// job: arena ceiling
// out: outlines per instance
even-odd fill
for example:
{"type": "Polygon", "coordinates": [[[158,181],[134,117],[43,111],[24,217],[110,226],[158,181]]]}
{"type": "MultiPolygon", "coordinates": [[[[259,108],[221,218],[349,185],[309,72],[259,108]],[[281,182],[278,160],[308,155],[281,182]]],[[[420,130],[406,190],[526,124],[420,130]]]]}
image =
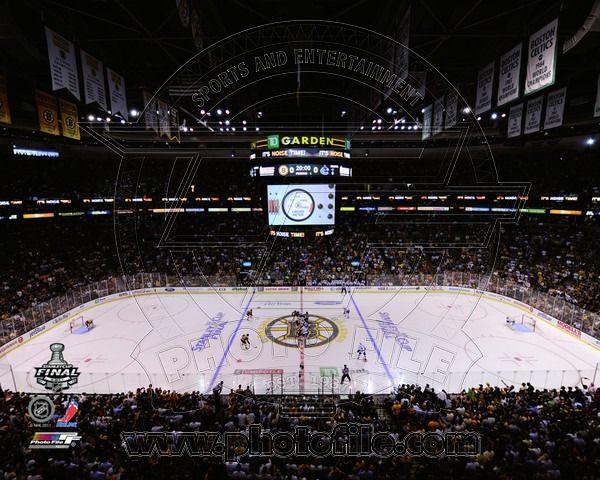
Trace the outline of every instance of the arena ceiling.
{"type": "MultiPolygon", "coordinates": [[[[254,26],[293,19],[319,19],[357,25],[393,38],[399,22],[409,7],[411,11],[410,48],[437,68],[464,96],[468,103],[473,103],[477,72],[483,65],[497,58],[537,29],[560,14],[561,21],[559,33],[561,44],[581,28],[595,4],[594,0],[571,2],[540,0],[510,0],[499,2],[472,0],[455,2],[394,0],[378,1],[357,0],[349,2],[340,0],[299,2],[222,0],[147,2],[140,0],[92,0],[85,2],[63,2],[51,0],[34,0],[26,2],[4,2],[1,8],[4,12],[0,38],[2,55],[0,69],[19,81],[13,81],[11,87],[30,91],[34,88],[49,88],[49,75],[43,26],[48,25],[97,57],[126,78],[130,106],[142,106],[141,89],[155,91],[167,78],[198,51],[232,34],[254,26]],[[181,3],[190,5],[190,15],[198,17],[198,28],[184,27],[178,7],[181,3]]],[[[593,27],[578,44],[560,59],[558,83],[568,81],[570,103],[590,110],[595,94],[595,79],[599,66],[596,53],[600,43],[600,37],[593,27]]],[[[313,113],[304,120],[315,122],[322,118],[339,116],[341,107],[338,103],[326,104],[307,100],[307,109],[313,113]]],[[[274,121],[290,115],[290,107],[279,103],[268,113],[274,121]]],[[[372,108],[385,108],[384,104],[372,108]]],[[[435,84],[427,87],[435,90],[435,84]]]]}

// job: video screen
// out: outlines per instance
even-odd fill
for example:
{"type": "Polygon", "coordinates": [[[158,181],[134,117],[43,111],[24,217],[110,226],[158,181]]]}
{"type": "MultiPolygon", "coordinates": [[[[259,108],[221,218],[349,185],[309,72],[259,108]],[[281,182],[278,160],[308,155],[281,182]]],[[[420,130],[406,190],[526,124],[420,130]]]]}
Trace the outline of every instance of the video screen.
{"type": "Polygon", "coordinates": [[[335,224],[335,185],[331,184],[294,184],[292,185],[268,185],[267,189],[268,207],[268,221],[270,226],[331,225],[335,224]]]}

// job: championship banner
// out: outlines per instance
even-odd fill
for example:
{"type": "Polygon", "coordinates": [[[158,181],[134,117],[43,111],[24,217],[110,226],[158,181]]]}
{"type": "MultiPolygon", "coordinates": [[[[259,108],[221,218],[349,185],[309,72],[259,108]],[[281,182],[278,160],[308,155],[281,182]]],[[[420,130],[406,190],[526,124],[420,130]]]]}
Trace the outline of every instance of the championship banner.
{"type": "Polygon", "coordinates": [[[170,130],[169,125],[170,127],[169,109],[168,104],[159,99],[157,103],[158,103],[158,109],[159,135],[162,136],[170,137],[170,130]]]}
{"type": "Polygon", "coordinates": [[[432,135],[436,135],[442,131],[444,123],[444,95],[440,98],[435,100],[434,104],[433,115],[432,135]]]}
{"type": "Polygon", "coordinates": [[[49,60],[51,73],[53,91],[59,90],[64,88],[71,92],[76,99],[80,100],[80,90],[74,44],[45,26],[49,60]]]}
{"type": "Polygon", "coordinates": [[[169,110],[170,126],[170,134],[173,136],[169,136],[169,140],[175,140],[179,141],[180,137],[179,130],[179,124],[178,111],[175,107],[171,106],[169,110]]]}
{"type": "Polygon", "coordinates": [[[154,97],[148,92],[145,89],[143,92],[143,101],[145,106],[144,113],[144,121],[146,130],[152,130],[158,133],[158,126],[157,105],[156,98],[154,97]]]}
{"type": "Polygon", "coordinates": [[[543,95],[527,102],[527,106],[524,129],[524,134],[527,134],[537,132],[540,130],[541,118],[541,114],[543,102],[543,95]]]}
{"type": "Polygon", "coordinates": [[[38,116],[39,126],[41,132],[53,135],[60,135],[58,121],[58,117],[56,97],[37,90],[36,91],[36,103],[38,116]]]}
{"type": "Polygon", "coordinates": [[[597,86],[597,92],[596,97],[593,117],[597,117],[600,116],[600,74],[598,75],[597,86]]]}
{"type": "Polygon", "coordinates": [[[566,97],[566,87],[559,90],[552,92],[547,95],[545,119],[544,122],[544,130],[545,130],[561,126],[563,124],[563,120],[566,97]]]}
{"type": "Polygon", "coordinates": [[[483,113],[491,109],[492,105],[492,95],[494,72],[494,62],[492,62],[478,72],[475,112],[476,115],[483,113]]]}
{"type": "Polygon", "coordinates": [[[507,137],[510,138],[516,137],[521,135],[522,122],[523,106],[522,102],[521,104],[513,106],[510,109],[508,121],[507,137]]]}
{"type": "Polygon", "coordinates": [[[104,80],[104,71],[102,62],[86,52],[80,49],[82,69],[85,103],[88,104],[96,102],[104,111],[108,110],[106,98],[106,94],[104,80]]]}
{"type": "Polygon", "coordinates": [[[12,122],[9,105],[6,78],[4,75],[0,75],[0,123],[11,124],[12,122]]]}
{"type": "Polygon", "coordinates": [[[522,52],[522,42],[500,58],[499,69],[499,80],[497,100],[497,106],[503,105],[519,97],[519,83],[522,52]]]}
{"type": "Polygon", "coordinates": [[[424,108],[423,120],[422,139],[423,141],[431,137],[432,112],[432,105],[429,105],[424,108]]]}
{"type": "Polygon", "coordinates": [[[456,125],[457,121],[458,96],[458,92],[451,92],[447,97],[446,101],[445,128],[450,128],[456,125]]]}
{"type": "Polygon", "coordinates": [[[527,61],[527,69],[524,94],[529,94],[554,84],[556,73],[556,53],[558,18],[557,18],[529,37],[527,61]]]}
{"type": "Polygon", "coordinates": [[[112,114],[120,113],[124,119],[128,120],[128,113],[125,88],[125,83],[123,77],[107,67],[106,70],[107,72],[108,86],[111,110],[112,114]]]}
{"type": "Polygon", "coordinates": [[[80,132],[78,122],[78,113],[76,104],[66,101],[61,98],[59,101],[60,112],[62,125],[62,132],[63,136],[71,139],[80,140],[80,132]]]}
{"type": "Polygon", "coordinates": [[[409,6],[405,14],[400,22],[396,31],[396,40],[400,45],[395,46],[396,51],[395,60],[394,71],[397,75],[397,78],[402,80],[406,79],[409,73],[409,51],[408,51],[410,35],[410,24],[411,10],[409,6]]]}

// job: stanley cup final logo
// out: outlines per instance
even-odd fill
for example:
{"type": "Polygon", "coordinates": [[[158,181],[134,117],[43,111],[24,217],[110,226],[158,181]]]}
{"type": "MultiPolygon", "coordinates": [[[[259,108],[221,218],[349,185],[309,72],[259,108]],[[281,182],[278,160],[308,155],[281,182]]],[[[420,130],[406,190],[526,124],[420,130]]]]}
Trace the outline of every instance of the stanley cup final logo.
{"type": "Polygon", "coordinates": [[[48,390],[55,392],[60,392],[77,383],[79,374],[78,368],[66,362],[63,357],[64,345],[60,343],[54,343],[49,346],[52,353],[51,359],[40,367],[36,367],[35,377],[38,384],[42,385],[48,390]]]}

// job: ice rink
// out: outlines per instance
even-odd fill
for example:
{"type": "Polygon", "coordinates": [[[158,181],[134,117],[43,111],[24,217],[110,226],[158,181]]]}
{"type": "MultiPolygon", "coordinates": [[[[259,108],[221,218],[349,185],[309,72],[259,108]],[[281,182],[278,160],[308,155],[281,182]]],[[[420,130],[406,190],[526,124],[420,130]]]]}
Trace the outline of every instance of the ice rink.
{"type": "Polygon", "coordinates": [[[530,382],[538,388],[574,385],[595,377],[600,351],[508,299],[467,289],[425,288],[350,289],[346,295],[337,288],[324,287],[320,289],[206,289],[159,289],[108,297],[96,304],[86,306],[68,318],[31,337],[24,335],[22,341],[0,358],[1,387],[40,392],[45,389],[36,383],[34,370],[50,360],[50,344],[64,343],[64,360],[79,368],[80,376],[70,392],[119,392],[152,385],[179,391],[199,390],[209,392],[220,381],[224,381],[223,392],[248,384],[257,393],[348,393],[352,392],[387,393],[394,386],[404,383],[428,384],[451,393],[487,382],[494,384],[530,382]],[[304,342],[299,342],[296,324],[291,315],[294,309],[309,313],[309,333],[304,342]],[[71,332],[68,323],[81,317],[95,321],[90,331],[79,320],[71,332]],[[340,383],[343,365],[348,365],[351,380],[340,383]],[[366,347],[366,360],[356,358],[360,342],[366,347]],[[512,328],[507,325],[506,316],[517,321],[512,328]],[[248,334],[249,345],[242,345],[241,336],[248,334]],[[254,313],[250,320],[245,317],[249,309],[254,313]]]}

